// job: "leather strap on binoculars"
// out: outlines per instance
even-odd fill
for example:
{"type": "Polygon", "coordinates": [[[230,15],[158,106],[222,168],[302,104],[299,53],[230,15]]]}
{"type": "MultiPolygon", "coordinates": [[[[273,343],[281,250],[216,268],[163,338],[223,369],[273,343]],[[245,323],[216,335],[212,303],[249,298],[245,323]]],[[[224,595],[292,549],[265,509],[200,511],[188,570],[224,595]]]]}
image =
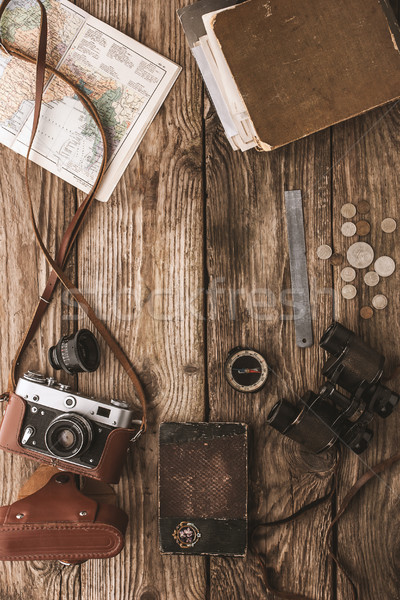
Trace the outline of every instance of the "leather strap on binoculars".
{"type": "MultiPolygon", "coordinates": [[[[142,407],[143,414],[141,430],[146,430],[146,400],[142,386],[129,360],[100,319],[96,315],[94,311],[83,295],[70,280],[63,270],[74,242],[89,208],[93,201],[103,178],[107,162],[107,144],[105,132],[96,109],[91,100],[75,85],[59,71],[46,63],[47,37],[47,18],[45,8],[40,0],[36,0],[41,12],[41,17],[37,58],[33,58],[21,52],[9,47],[2,40],[2,46],[11,57],[20,59],[28,63],[36,64],[36,85],[34,113],[32,131],[25,164],[25,178],[27,195],[29,203],[31,221],[37,242],[52,270],[29,325],[12,363],[9,379],[8,392],[14,391],[16,384],[16,371],[23,353],[34,336],[45,313],[52,299],[57,282],[59,279],[83,310],[112,351],[126,372],[132,383],[142,407]],[[101,135],[103,146],[103,155],[100,169],[93,187],[79,207],[64,234],[55,261],[51,256],[43,241],[37,226],[31,195],[28,176],[29,156],[39,123],[46,73],[60,78],[72,88],[84,107],[94,120],[101,135]]],[[[0,7],[0,20],[5,9],[11,0],[4,0],[0,7]]]]}
{"type": "MultiPolygon", "coordinates": [[[[332,499],[337,489],[338,472],[340,467],[340,449],[336,447],[337,456],[332,478],[331,490],[324,496],[313,501],[287,517],[278,520],[258,524],[252,531],[251,536],[251,546],[257,557],[261,567],[262,571],[263,580],[266,590],[272,593],[277,597],[286,600],[314,600],[307,596],[291,592],[276,589],[272,584],[270,576],[272,569],[268,568],[260,552],[257,547],[257,540],[265,537],[265,534],[260,533],[260,529],[267,529],[289,523],[296,520],[304,514],[316,508],[320,505],[332,499]]],[[[339,562],[338,565],[342,570],[353,586],[352,581],[348,577],[339,562]]]]}
{"type": "MultiPolygon", "coordinates": [[[[258,559],[262,569],[263,579],[266,589],[272,593],[277,597],[286,600],[313,600],[310,597],[291,592],[277,590],[273,586],[270,579],[269,570],[256,545],[257,540],[265,536],[258,533],[263,528],[269,528],[285,524],[295,520],[305,513],[310,511],[316,508],[323,503],[332,499],[337,490],[338,473],[340,468],[341,460],[340,450],[337,449],[338,454],[333,476],[331,489],[328,494],[304,506],[298,511],[287,517],[279,520],[258,524],[253,530],[251,536],[252,547],[258,559]]],[[[335,517],[328,527],[326,537],[326,541],[329,555],[347,580],[350,586],[352,600],[358,600],[359,597],[357,588],[351,577],[333,549],[331,543],[331,536],[333,529],[342,516],[344,515],[352,500],[356,497],[359,492],[372,478],[389,469],[400,461],[400,451],[389,458],[372,467],[354,484],[346,495],[335,517]]]]}

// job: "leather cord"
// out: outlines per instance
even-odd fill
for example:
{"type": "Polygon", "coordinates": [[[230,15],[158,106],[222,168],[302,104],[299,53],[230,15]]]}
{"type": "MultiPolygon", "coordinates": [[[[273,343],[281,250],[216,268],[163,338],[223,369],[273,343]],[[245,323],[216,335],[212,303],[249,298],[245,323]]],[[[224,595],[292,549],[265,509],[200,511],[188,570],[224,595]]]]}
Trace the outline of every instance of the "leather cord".
{"type": "Polygon", "coordinates": [[[261,523],[255,526],[252,531],[250,540],[252,549],[256,555],[261,567],[263,582],[266,590],[272,593],[277,597],[286,600],[314,600],[308,596],[303,595],[288,591],[279,590],[274,587],[271,581],[271,575],[274,571],[268,568],[264,559],[256,544],[257,540],[266,536],[257,534],[262,529],[274,527],[286,524],[295,521],[304,514],[315,509],[322,504],[331,500],[336,492],[338,479],[338,472],[340,467],[341,459],[340,449],[336,448],[337,455],[334,469],[332,477],[331,488],[327,494],[305,505],[293,514],[278,520],[261,523]]]}
{"type": "Polygon", "coordinates": [[[351,585],[352,595],[353,600],[358,600],[359,596],[356,586],[347,573],[332,548],[331,541],[331,536],[333,529],[342,516],[344,515],[351,502],[357,495],[360,491],[372,478],[389,469],[400,461],[400,451],[387,459],[370,468],[350,489],[346,495],[335,517],[328,528],[326,539],[328,550],[330,556],[345,575],[351,585]]]}
{"type": "MultiPolygon", "coordinates": [[[[47,23],[46,12],[41,0],[36,0],[41,12],[41,17],[37,58],[33,58],[21,52],[9,47],[3,41],[2,45],[11,57],[17,58],[36,65],[36,85],[34,114],[32,131],[25,164],[25,181],[32,225],[37,242],[52,270],[28,328],[24,335],[12,364],[9,380],[8,391],[14,391],[16,382],[16,369],[24,352],[37,330],[51,300],[58,280],[65,286],[91,321],[95,328],[110,348],[124,369],[133,384],[135,392],[141,404],[143,413],[141,428],[143,432],[146,428],[146,419],[147,411],[145,395],[141,384],[129,360],[100,319],[96,315],[94,311],[83,295],[69,279],[63,269],[71,249],[89,208],[94,199],[105,172],[107,160],[107,143],[105,133],[96,109],[91,100],[83,94],[81,90],[59,71],[46,63],[47,35],[47,23]],[[101,165],[95,182],[92,188],[76,212],[63,236],[55,261],[51,256],[42,239],[36,221],[30,189],[28,176],[29,156],[36,133],[39,122],[46,72],[60,78],[72,88],[85,108],[93,118],[100,132],[103,146],[103,155],[101,165]]],[[[4,0],[0,7],[0,21],[6,7],[11,0],[4,0]]]]}
{"type": "MultiPolygon", "coordinates": [[[[291,592],[278,590],[274,588],[271,582],[270,574],[273,570],[268,568],[261,554],[256,545],[257,538],[262,538],[257,533],[260,529],[278,526],[297,520],[300,516],[316,508],[320,505],[332,499],[337,490],[338,474],[341,464],[341,458],[340,449],[337,447],[337,459],[332,479],[332,484],[331,489],[328,494],[304,506],[296,512],[289,516],[278,520],[259,524],[254,527],[251,536],[251,542],[252,548],[257,557],[261,567],[264,585],[266,590],[285,600],[314,600],[310,597],[291,592]]],[[[332,547],[331,539],[334,528],[345,513],[353,499],[357,496],[360,491],[372,478],[389,469],[400,461],[400,451],[387,459],[370,468],[350,489],[343,500],[335,517],[330,524],[328,528],[325,541],[328,549],[328,554],[348,581],[350,587],[352,600],[359,600],[359,596],[357,586],[332,547]]]]}

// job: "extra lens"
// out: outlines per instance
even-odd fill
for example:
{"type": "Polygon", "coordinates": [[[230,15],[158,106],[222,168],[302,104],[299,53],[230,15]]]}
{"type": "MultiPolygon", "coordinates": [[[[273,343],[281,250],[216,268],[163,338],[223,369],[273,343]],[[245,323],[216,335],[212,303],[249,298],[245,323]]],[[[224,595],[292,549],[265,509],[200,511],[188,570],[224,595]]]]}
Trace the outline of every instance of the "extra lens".
{"type": "Polygon", "coordinates": [[[96,370],[100,363],[100,349],[96,338],[88,329],[81,329],[75,334],[62,337],[56,345],[50,348],[49,353],[49,361],[52,367],[56,370],[63,370],[70,374],[75,374],[81,372],[92,372],[96,370]]]}
{"type": "Polygon", "coordinates": [[[80,415],[71,413],[62,415],[53,420],[46,431],[45,436],[45,443],[47,448],[50,453],[59,458],[68,459],[83,453],[88,449],[92,441],[93,436],[92,429],[90,422],[80,415]]]}

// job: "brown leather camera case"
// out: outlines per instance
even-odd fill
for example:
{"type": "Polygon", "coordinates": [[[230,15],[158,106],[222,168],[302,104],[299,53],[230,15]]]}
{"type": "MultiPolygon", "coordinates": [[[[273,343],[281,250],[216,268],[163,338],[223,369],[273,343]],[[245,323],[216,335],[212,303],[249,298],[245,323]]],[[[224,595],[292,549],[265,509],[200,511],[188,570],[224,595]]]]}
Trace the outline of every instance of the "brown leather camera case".
{"type": "Polygon", "coordinates": [[[53,475],[46,485],[34,493],[21,499],[9,506],[0,507],[0,560],[14,561],[19,560],[60,560],[74,563],[96,558],[109,558],[115,556],[123,549],[128,518],[125,512],[113,505],[100,503],[78,491],[73,474],[65,472],[53,475]]]}
{"type": "Polygon", "coordinates": [[[4,450],[22,455],[45,464],[49,464],[63,470],[89,477],[108,483],[118,483],[131,440],[137,432],[133,429],[118,428],[111,432],[107,439],[102,456],[97,467],[90,469],[28,450],[21,446],[20,441],[21,428],[26,408],[26,402],[19,396],[14,393],[10,393],[9,400],[0,428],[0,448],[4,450]]]}

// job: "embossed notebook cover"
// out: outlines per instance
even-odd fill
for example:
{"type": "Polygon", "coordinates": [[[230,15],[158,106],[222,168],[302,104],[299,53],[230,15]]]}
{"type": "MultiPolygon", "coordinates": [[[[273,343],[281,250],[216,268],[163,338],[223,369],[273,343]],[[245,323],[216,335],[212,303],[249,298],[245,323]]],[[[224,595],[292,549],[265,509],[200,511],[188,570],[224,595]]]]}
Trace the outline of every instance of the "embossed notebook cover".
{"type": "Polygon", "coordinates": [[[244,556],[247,548],[247,500],[248,496],[247,453],[247,426],[239,423],[164,423],[160,426],[159,465],[159,515],[160,545],[162,553],[244,556]]]}

